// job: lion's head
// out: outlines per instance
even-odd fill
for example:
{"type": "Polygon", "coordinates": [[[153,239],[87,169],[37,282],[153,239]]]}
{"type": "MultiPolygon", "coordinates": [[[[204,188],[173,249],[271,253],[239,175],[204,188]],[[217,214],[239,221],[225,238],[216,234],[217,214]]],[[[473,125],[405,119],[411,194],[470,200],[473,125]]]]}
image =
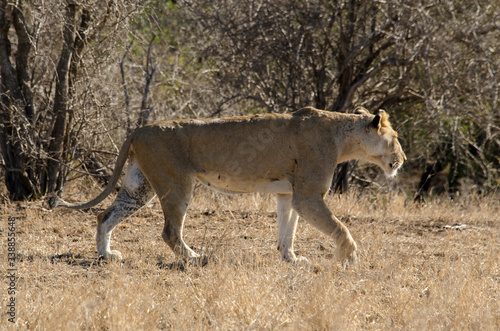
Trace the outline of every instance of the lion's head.
{"type": "MultiPolygon", "coordinates": [[[[375,115],[366,128],[366,134],[360,142],[360,146],[366,153],[364,158],[380,166],[388,176],[392,177],[396,175],[397,171],[406,159],[406,156],[398,140],[398,134],[392,127],[389,121],[389,115],[383,110],[379,110],[375,115]]],[[[369,115],[365,108],[359,107],[356,111],[356,113],[369,115]]]]}

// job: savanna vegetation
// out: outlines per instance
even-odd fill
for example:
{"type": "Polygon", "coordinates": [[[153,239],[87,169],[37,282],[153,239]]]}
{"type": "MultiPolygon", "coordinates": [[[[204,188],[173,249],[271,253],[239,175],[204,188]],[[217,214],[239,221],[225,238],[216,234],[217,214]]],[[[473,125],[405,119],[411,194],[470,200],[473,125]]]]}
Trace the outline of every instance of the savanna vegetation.
{"type": "MultiPolygon", "coordinates": [[[[500,122],[498,107],[499,83],[499,6],[495,1],[428,1],[211,1],[42,1],[14,2],[5,0],[0,3],[0,33],[1,113],[0,141],[6,197],[13,200],[37,199],[51,192],[61,192],[66,182],[88,174],[105,183],[113,164],[117,149],[128,132],[149,121],[168,118],[223,116],[264,112],[289,112],[307,106],[334,111],[349,112],[360,104],[373,111],[382,108],[391,114],[408,156],[404,173],[414,176],[406,192],[414,196],[431,191],[456,194],[462,190],[495,192],[499,184],[500,122]]],[[[335,191],[347,191],[349,180],[363,186],[372,186],[385,181],[361,165],[352,163],[339,166],[333,185],[335,191]]]]}
{"type": "MultiPolygon", "coordinates": [[[[219,195],[198,187],[187,215],[185,240],[195,251],[208,257],[207,265],[182,266],[161,238],[163,219],[159,203],[144,208],[114,230],[112,248],[122,251],[123,262],[106,262],[98,259],[95,246],[95,218],[100,209],[81,212],[60,209],[52,211],[43,208],[41,202],[6,203],[0,211],[3,231],[0,270],[4,276],[8,265],[4,254],[7,217],[15,217],[18,231],[17,285],[15,323],[9,323],[6,305],[12,296],[7,293],[8,280],[3,280],[0,289],[0,329],[5,330],[240,330],[486,330],[498,330],[500,326],[500,226],[500,207],[497,199],[471,196],[457,200],[432,201],[424,206],[411,204],[401,195],[347,193],[328,197],[327,202],[331,209],[349,228],[359,247],[359,257],[356,266],[345,269],[337,262],[334,242],[301,219],[297,230],[296,253],[311,260],[311,266],[281,262],[277,244],[275,198],[257,195],[233,196],[219,195]]],[[[76,180],[70,183],[66,191],[75,199],[84,200],[100,191],[101,187],[76,180]]],[[[107,206],[112,202],[110,198],[103,203],[107,206]]]]}
{"type": "MultiPolygon", "coordinates": [[[[498,189],[500,182],[500,111],[499,107],[500,33],[500,4],[496,1],[427,0],[417,1],[389,0],[385,1],[205,0],[194,1],[72,0],[0,1],[0,167],[1,181],[0,271],[8,273],[8,218],[16,218],[17,316],[13,325],[4,310],[0,311],[0,329],[289,329],[500,329],[500,227],[498,189]],[[227,197],[198,188],[186,220],[186,241],[209,259],[206,266],[181,266],[160,237],[162,218],[158,204],[149,205],[114,231],[114,243],[124,253],[125,261],[108,263],[96,259],[95,243],[95,209],[82,212],[44,209],[43,197],[52,192],[75,201],[90,200],[107,183],[121,143],[133,129],[158,119],[218,117],[273,112],[291,112],[305,106],[350,113],[357,106],[388,111],[408,159],[395,180],[387,180],[377,168],[358,161],[338,165],[332,181],[332,193],[327,199],[332,211],[348,225],[361,251],[358,265],[345,271],[335,259],[334,243],[301,220],[297,236],[297,252],[311,259],[310,267],[281,263],[276,248],[275,200],[268,196],[227,197]]],[[[0,287],[1,310],[10,302],[7,285],[0,287]]]]}

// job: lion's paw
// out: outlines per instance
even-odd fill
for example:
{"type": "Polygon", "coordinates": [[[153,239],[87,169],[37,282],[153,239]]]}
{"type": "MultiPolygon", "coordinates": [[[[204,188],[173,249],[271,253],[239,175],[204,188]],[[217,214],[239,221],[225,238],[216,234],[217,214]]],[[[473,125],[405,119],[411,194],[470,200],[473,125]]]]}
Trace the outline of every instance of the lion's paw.
{"type": "Polygon", "coordinates": [[[295,265],[302,266],[310,266],[311,264],[311,262],[306,257],[300,256],[299,257],[298,256],[294,262],[293,260],[293,264],[295,265]]]}
{"type": "Polygon", "coordinates": [[[122,255],[119,251],[115,250],[107,252],[106,253],[101,255],[100,257],[103,259],[110,261],[121,261],[122,259],[122,255]]]}
{"type": "Polygon", "coordinates": [[[352,265],[356,262],[357,256],[356,252],[357,248],[357,246],[355,242],[352,238],[348,238],[348,240],[341,245],[337,250],[337,253],[340,261],[343,265],[345,267],[348,265],[352,265]]]}

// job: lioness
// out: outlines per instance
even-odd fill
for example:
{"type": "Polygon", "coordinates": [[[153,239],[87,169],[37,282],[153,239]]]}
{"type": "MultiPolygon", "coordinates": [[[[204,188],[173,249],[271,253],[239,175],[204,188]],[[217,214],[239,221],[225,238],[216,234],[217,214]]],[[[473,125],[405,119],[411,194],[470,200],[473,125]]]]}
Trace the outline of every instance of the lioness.
{"type": "Polygon", "coordinates": [[[110,236],[115,226],[150,201],[156,194],[160,200],[165,219],[162,237],[174,252],[189,260],[199,257],[183,240],[182,233],[186,211],[191,198],[196,180],[212,188],[227,193],[265,192],[277,194],[278,247],[283,260],[294,262],[298,260],[294,252],[293,245],[299,215],[325,234],[334,237],[339,258],[342,262],[355,260],[357,246],[346,226],[333,215],[323,200],[329,189],[336,164],[352,159],[364,159],[379,165],[388,176],[394,176],[406,157],[384,110],[372,115],[360,106],[354,114],[344,114],[304,108],[291,114],[271,114],[219,119],[189,120],[175,120],[154,123],[138,129],[130,135],[121,148],[111,180],[103,192],[92,201],[85,203],[68,203],[57,197],[50,200],[51,207],[60,206],[76,209],[88,208],[97,204],[110,194],[117,182],[126,161],[130,155],[129,167],[120,190],[113,204],[98,216],[97,233],[97,249],[100,256],[107,259],[121,259],[121,253],[110,249],[110,236]]]}

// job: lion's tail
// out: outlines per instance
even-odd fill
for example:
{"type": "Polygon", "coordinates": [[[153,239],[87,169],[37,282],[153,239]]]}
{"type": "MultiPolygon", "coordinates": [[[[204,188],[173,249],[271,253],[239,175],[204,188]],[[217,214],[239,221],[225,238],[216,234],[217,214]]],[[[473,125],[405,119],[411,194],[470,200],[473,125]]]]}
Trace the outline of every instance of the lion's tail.
{"type": "Polygon", "coordinates": [[[105,189],[94,199],[88,202],[84,203],[69,203],[65,201],[56,195],[49,196],[48,203],[50,208],[63,207],[74,209],[83,209],[92,207],[101,202],[110,194],[115,187],[121,175],[121,173],[128,157],[131,144],[134,135],[132,133],[123,144],[120,150],[115,166],[112,176],[105,189]]]}

